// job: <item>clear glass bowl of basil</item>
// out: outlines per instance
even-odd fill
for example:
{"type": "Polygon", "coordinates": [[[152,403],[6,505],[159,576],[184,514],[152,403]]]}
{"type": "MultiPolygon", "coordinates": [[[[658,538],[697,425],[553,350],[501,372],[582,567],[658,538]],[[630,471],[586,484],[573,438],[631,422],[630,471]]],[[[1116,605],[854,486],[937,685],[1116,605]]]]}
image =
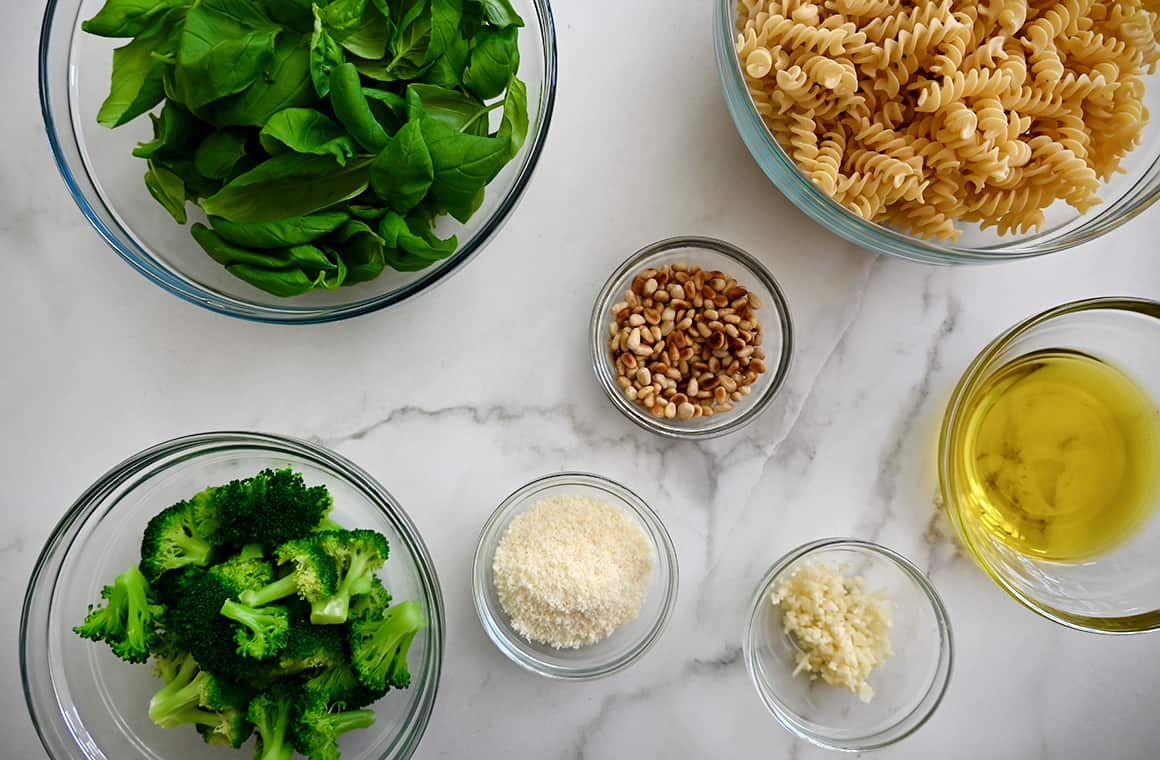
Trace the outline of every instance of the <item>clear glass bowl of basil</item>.
{"type": "Polygon", "coordinates": [[[555,34],[548,0],[263,0],[159,0],[151,5],[129,0],[56,0],[46,8],[40,47],[40,93],[46,129],[59,168],[74,199],[101,237],[138,272],[186,301],[229,315],[264,322],[311,323],[357,316],[403,301],[451,275],[481,250],[508,218],[530,180],[545,141],[554,103],[556,72],[555,34]]]}

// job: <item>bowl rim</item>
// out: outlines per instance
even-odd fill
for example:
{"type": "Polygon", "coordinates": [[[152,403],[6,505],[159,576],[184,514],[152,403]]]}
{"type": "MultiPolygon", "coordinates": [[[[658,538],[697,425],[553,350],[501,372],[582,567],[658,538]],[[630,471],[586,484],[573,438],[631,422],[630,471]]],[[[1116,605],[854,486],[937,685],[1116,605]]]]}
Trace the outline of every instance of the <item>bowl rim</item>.
{"type": "MultiPolygon", "coordinates": [[[[716,0],[714,31],[716,60],[728,112],[743,142],[760,168],[788,200],[815,222],[849,242],[862,248],[925,264],[988,264],[1034,257],[1066,250],[1091,241],[1131,220],[1160,200],[1160,185],[1153,192],[1142,192],[1134,206],[1122,210],[1118,201],[1106,201],[1085,224],[1086,230],[1058,240],[1043,240],[1046,233],[985,246],[961,247],[949,241],[930,241],[903,233],[859,216],[831,198],[804,174],[764,124],[750,94],[740,62],[734,48],[736,0],[716,0]],[[776,171],[765,162],[766,157],[772,159],[776,171]]],[[[1135,193],[1139,187],[1138,183],[1125,193],[1135,193]]],[[[1159,154],[1153,161],[1153,166],[1160,167],[1159,154]]]]}
{"type": "Polygon", "coordinates": [[[376,497],[368,503],[388,516],[417,560],[415,566],[430,609],[429,631],[431,667],[428,678],[421,684],[412,709],[416,718],[409,728],[409,736],[390,758],[400,760],[411,757],[419,746],[429,724],[438,693],[445,643],[446,620],[442,591],[432,557],[411,518],[389,492],[367,472],[348,459],[320,445],[289,436],[245,431],[214,431],[181,436],[151,446],[128,457],[104,473],[78,497],[57,522],[38,555],[24,595],[19,626],[19,657],[21,684],[29,717],[47,756],[55,758],[58,749],[71,749],[77,746],[70,729],[52,724],[63,719],[55,687],[50,690],[58,710],[48,715],[38,703],[45,695],[34,695],[35,681],[29,654],[29,643],[37,634],[31,612],[37,604],[51,604],[61,563],[66,559],[79,529],[94,515],[104,499],[148,467],[180,455],[186,455],[163,466],[163,470],[193,461],[202,455],[236,447],[254,447],[299,456],[332,468],[376,497]],[[52,580],[52,586],[43,587],[44,580],[52,580]]]}
{"type": "Polygon", "coordinates": [[[762,577],[751,599],[742,647],[746,668],[755,690],[764,705],[782,727],[794,735],[826,749],[844,752],[859,752],[879,749],[896,743],[915,733],[934,715],[946,694],[954,665],[954,642],[950,618],[941,597],[926,574],[904,555],[876,542],[848,537],[832,537],[811,541],[792,549],[775,561],[762,577]],[[888,560],[910,577],[923,592],[930,603],[939,629],[939,658],[932,680],[916,706],[889,727],[869,736],[844,739],[838,739],[806,729],[793,714],[767,695],[757,669],[756,658],[756,630],[759,625],[762,608],[768,601],[770,588],[782,574],[801,561],[821,551],[843,549],[873,555],[888,560]],[[912,724],[896,735],[882,736],[913,719],[912,724]]]}
{"type": "MultiPolygon", "coordinates": [[[[756,420],[779,394],[788,377],[795,351],[793,323],[785,291],[769,269],[754,256],[734,244],[713,237],[692,235],[679,235],[653,242],[636,251],[617,266],[598,292],[590,318],[589,337],[592,367],[598,383],[613,406],[624,416],[645,430],[674,440],[706,440],[736,432],[756,420]],[[681,249],[699,249],[723,256],[739,268],[739,272],[751,277],[769,291],[781,341],[775,367],[767,370],[771,380],[744,410],[736,414],[721,414],[721,423],[699,429],[686,428],[678,421],[657,419],[626,398],[618,385],[607,352],[607,316],[609,308],[619,296],[615,291],[617,283],[634,271],[646,268],[651,260],[681,249]]],[[[763,330],[768,323],[762,319],[763,330]]]]}
{"type": "MultiPolygon", "coordinates": [[[[535,6],[544,60],[542,115],[538,127],[526,142],[527,160],[521,165],[512,185],[492,215],[485,219],[479,231],[468,244],[454,252],[443,265],[393,291],[350,303],[304,307],[281,303],[261,304],[214,290],[161,263],[142,246],[124,241],[135,239],[114,219],[115,230],[101,218],[85,196],[81,186],[84,181],[93,184],[83,166],[74,171],[62,144],[67,140],[80,145],[70,122],[63,128],[53,116],[52,96],[58,86],[65,88],[67,101],[72,102],[67,84],[49,81],[49,50],[52,39],[51,31],[58,7],[64,0],[48,0],[42,19],[38,51],[38,91],[41,114],[54,161],[71,197],[100,238],[123,260],[149,281],[185,301],[219,314],[254,322],[280,324],[319,324],[361,316],[403,302],[444,282],[453,274],[463,269],[494,237],[509,219],[522,198],[542,155],[555,108],[558,69],[556,31],[550,0],[528,0],[535,6]],[[84,180],[78,178],[77,170],[86,176],[84,180]]],[[[69,42],[68,55],[71,61],[73,43],[69,42]]]]}
{"type": "Polygon", "coordinates": [[[472,596],[478,619],[489,639],[510,660],[526,670],[551,679],[576,682],[596,680],[624,670],[635,663],[658,642],[673,614],[679,585],[679,571],[677,555],[670,536],[659,516],[645,501],[629,488],[607,477],[584,471],[564,471],[535,478],[509,494],[490,515],[480,532],[472,563],[472,596]],[[656,535],[657,562],[654,573],[666,567],[668,580],[662,592],[664,596],[658,617],[635,645],[626,653],[603,664],[566,666],[552,664],[526,654],[513,645],[506,627],[495,622],[493,612],[487,601],[487,588],[489,565],[495,548],[484,557],[486,543],[497,543],[502,536],[497,535],[500,523],[513,516],[521,506],[532,497],[554,488],[581,484],[602,491],[614,499],[617,506],[626,509],[647,526],[651,538],[656,535]]]}
{"type": "Polygon", "coordinates": [[[1134,296],[1107,296],[1075,300],[1046,309],[1024,319],[1003,331],[980,350],[960,377],[947,403],[940,428],[938,462],[938,473],[941,497],[956,534],[975,562],[996,584],[1024,607],[1053,622],[1081,632],[1108,635],[1131,635],[1160,630],[1160,622],[1155,615],[1106,618],[1073,615],[1039,603],[1022,591],[984,559],[961,516],[962,505],[955,495],[956,478],[953,463],[956,448],[953,444],[967,400],[975,390],[982,372],[1002,350],[1030,330],[1061,317],[1088,311],[1106,310],[1129,312],[1160,320],[1160,301],[1134,296]]]}

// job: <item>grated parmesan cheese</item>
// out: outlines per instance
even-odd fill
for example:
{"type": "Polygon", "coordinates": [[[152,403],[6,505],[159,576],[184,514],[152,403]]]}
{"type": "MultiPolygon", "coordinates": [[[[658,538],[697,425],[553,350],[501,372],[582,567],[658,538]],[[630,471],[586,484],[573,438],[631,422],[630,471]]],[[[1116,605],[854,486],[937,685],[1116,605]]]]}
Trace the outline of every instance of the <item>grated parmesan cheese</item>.
{"type": "Polygon", "coordinates": [[[640,525],[620,508],[589,498],[572,495],[554,497],[537,502],[514,519],[499,542],[493,558],[494,584],[501,604],[519,635],[557,649],[582,647],[596,643],[639,615],[653,569],[652,544],[640,525]]]}
{"type": "Polygon", "coordinates": [[[872,700],[874,692],[866,680],[872,670],[893,654],[889,639],[891,620],[890,608],[884,595],[865,592],[865,580],[859,576],[844,576],[830,566],[817,566],[804,563],[793,569],[788,578],[781,581],[771,596],[772,603],[783,611],[783,626],[799,647],[793,676],[805,671],[813,678],[821,677],[828,684],[846,688],[858,695],[864,703],[872,700]]]}

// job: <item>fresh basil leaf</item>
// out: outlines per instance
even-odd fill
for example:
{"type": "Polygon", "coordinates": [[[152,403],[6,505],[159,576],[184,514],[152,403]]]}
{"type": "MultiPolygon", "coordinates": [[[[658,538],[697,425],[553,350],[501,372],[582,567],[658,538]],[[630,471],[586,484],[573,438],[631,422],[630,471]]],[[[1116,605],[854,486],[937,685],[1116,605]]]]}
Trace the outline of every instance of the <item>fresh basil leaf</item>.
{"type": "Polygon", "coordinates": [[[422,82],[450,88],[458,88],[462,81],[463,75],[469,56],[470,46],[465,38],[457,34],[441,55],[430,62],[429,66],[420,78],[422,82]]]}
{"type": "MultiPolygon", "coordinates": [[[[314,16],[312,10],[312,0],[264,0],[263,6],[268,16],[277,23],[303,35],[310,34],[313,27],[314,16]]],[[[326,4],[325,0],[321,0],[322,5],[326,4]]]]}
{"type": "Polygon", "coordinates": [[[148,142],[141,143],[132,151],[132,155],[141,158],[150,158],[160,153],[171,155],[181,152],[198,142],[206,132],[206,125],[173,100],[166,100],[157,116],[149,114],[153,127],[154,139],[148,142]]]}
{"type": "Polygon", "coordinates": [[[388,248],[399,249],[419,258],[432,262],[445,258],[453,253],[458,245],[457,238],[453,236],[445,241],[434,234],[429,220],[419,215],[404,216],[394,211],[389,211],[382,219],[379,226],[379,233],[388,248]]]}
{"type": "Polygon", "coordinates": [[[312,242],[342,226],[350,217],[345,211],[332,210],[270,222],[251,224],[241,224],[217,217],[208,217],[215,232],[227,242],[250,248],[267,249],[298,245],[312,242]]]}
{"type": "Polygon", "coordinates": [[[381,60],[363,60],[355,62],[359,72],[370,78],[382,81],[394,81],[402,79],[414,79],[423,74],[432,63],[426,59],[426,51],[430,41],[430,15],[421,13],[424,6],[421,0],[414,7],[419,8],[420,14],[412,20],[409,15],[404,17],[405,25],[398,26],[390,48],[390,56],[381,60]]]}
{"type": "Polygon", "coordinates": [[[344,263],[336,257],[333,261],[324,251],[313,245],[296,245],[278,249],[257,251],[229,243],[212,230],[199,223],[190,229],[194,238],[214,260],[226,266],[227,271],[257,287],[279,296],[299,295],[318,287],[331,289],[339,286],[345,278],[347,269],[344,263]]]}
{"type": "Polygon", "coordinates": [[[177,33],[167,24],[151,35],[143,35],[114,50],[110,93],[98,111],[97,120],[101,125],[112,128],[126,123],[156,106],[165,96],[163,77],[168,65],[154,57],[155,52],[175,49],[177,33]]]}
{"type": "Polygon", "coordinates": [[[505,29],[483,29],[475,39],[466,68],[463,73],[463,81],[466,88],[483,100],[488,100],[501,94],[511,78],[516,74],[519,64],[519,52],[516,27],[509,27],[505,29]]]}
{"type": "Polygon", "coordinates": [[[412,84],[407,87],[408,117],[413,120],[426,116],[441,122],[458,131],[474,134],[487,134],[487,120],[486,115],[494,106],[490,107],[470,94],[456,90],[428,84],[412,84]],[[477,131],[471,128],[482,123],[482,129],[477,131]]]}
{"type": "Polygon", "coordinates": [[[484,16],[488,22],[497,27],[504,28],[511,26],[520,27],[524,26],[524,21],[513,8],[509,0],[468,0],[478,4],[481,8],[484,16]]]}
{"type": "Polygon", "coordinates": [[[396,29],[396,36],[423,16],[431,0],[397,0],[389,3],[391,17],[396,29]]]}
{"type": "Polygon", "coordinates": [[[397,131],[408,120],[406,100],[392,92],[373,88],[363,87],[362,91],[377,122],[382,126],[388,135],[397,131]]]}
{"type": "Polygon", "coordinates": [[[306,293],[316,288],[316,282],[299,269],[267,269],[244,264],[226,265],[226,270],[233,275],[260,289],[280,297],[291,297],[306,293]]]}
{"type": "Polygon", "coordinates": [[[290,108],[277,113],[269,119],[259,134],[261,145],[272,155],[288,150],[299,153],[331,156],[341,165],[357,152],[357,147],[351,137],[334,121],[317,110],[301,108],[290,108]]]}
{"type": "Polygon", "coordinates": [[[203,140],[194,153],[194,166],[201,175],[213,179],[227,179],[235,173],[235,168],[242,159],[246,157],[246,146],[247,136],[245,132],[237,129],[224,129],[212,133],[203,140]]]}
{"type": "Polygon", "coordinates": [[[290,153],[271,158],[249,171],[235,178],[215,194],[201,202],[205,214],[222,217],[230,221],[248,223],[275,221],[314,213],[359,195],[369,184],[370,158],[352,160],[344,168],[328,157],[290,153]]]}
{"type": "Polygon", "coordinates": [[[352,202],[345,207],[352,217],[367,220],[377,220],[387,213],[388,209],[380,206],[374,206],[352,202]]]}
{"type": "Polygon", "coordinates": [[[310,53],[301,36],[286,31],[278,37],[273,58],[259,80],[242,92],[211,104],[202,113],[204,118],[219,126],[261,126],[274,114],[286,108],[312,105],[317,99],[310,73],[310,53]]]}
{"type": "Polygon", "coordinates": [[[527,137],[529,126],[529,118],[526,86],[518,77],[513,77],[508,85],[503,104],[503,114],[502,121],[496,136],[501,139],[507,139],[509,143],[509,157],[514,157],[522,147],[527,137]]]}
{"type": "Polygon", "coordinates": [[[375,279],[385,270],[384,241],[373,229],[363,222],[352,219],[327,238],[339,255],[338,260],[346,265],[347,272],[344,284],[350,285],[375,279]]]}
{"type": "Polygon", "coordinates": [[[206,197],[218,191],[222,187],[223,181],[205,177],[198,172],[192,158],[181,158],[168,155],[163,155],[159,152],[151,159],[151,163],[172,173],[180,178],[184,186],[184,192],[186,199],[196,201],[200,198],[206,197]]]}
{"type": "Polygon", "coordinates": [[[180,177],[164,168],[156,165],[150,160],[144,179],[145,184],[149,192],[174,218],[180,224],[185,224],[187,220],[185,208],[186,195],[184,185],[180,177]]]}
{"type": "Polygon", "coordinates": [[[425,53],[425,61],[430,62],[440,57],[461,38],[459,31],[459,27],[463,11],[463,0],[431,0],[430,11],[431,16],[430,27],[430,41],[425,53]]]}
{"type": "Polygon", "coordinates": [[[460,32],[461,36],[468,40],[473,39],[478,33],[482,27],[484,22],[482,7],[477,0],[465,0],[462,14],[460,22],[460,32]]]}
{"type": "Polygon", "coordinates": [[[108,0],[96,15],[82,23],[81,29],[88,33],[105,37],[133,38],[149,34],[156,31],[158,25],[168,13],[175,9],[184,8],[190,5],[191,0],[108,0]]]}
{"type": "Polygon", "coordinates": [[[365,0],[337,0],[321,10],[319,15],[335,41],[352,53],[363,58],[376,60],[384,57],[393,32],[389,15],[379,11],[373,3],[369,3],[365,0]]]}
{"type": "Polygon", "coordinates": [[[404,125],[377,156],[371,166],[371,187],[387,205],[405,214],[416,206],[428,192],[434,179],[434,170],[431,157],[427,149],[418,120],[413,120],[404,125]]]}
{"type": "Polygon", "coordinates": [[[419,121],[433,163],[435,178],[431,190],[434,199],[460,222],[466,222],[482,202],[483,189],[499,172],[509,159],[510,143],[508,139],[462,134],[440,121],[427,117],[419,121]]]}
{"type": "Polygon", "coordinates": [[[347,63],[335,68],[331,76],[329,100],[336,117],[358,144],[369,152],[376,153],[384,147],[388,140],[388,135],[375,118],[362,89],[359,73],[353,64],[347,63]]]}
{"type": "Polygon", "coordinates": [[[327,97],[330,87],[330,77],[333,69],[345,62],[341,48],[334,40],[324,26],[319,6],[313,6],[314,19],[313,32],[310,44],[310,75],[316,91],[319,97],[327,97]]]}
{"type": "Polygon", "coordinates": [[[282,28],[269,19],[252,0],[201,0],[186,16],[177,57],[175,84],[181,101],[193,111],[221,98],[242,91],[259,79],[274,53],[275,40],[282,28]]]}

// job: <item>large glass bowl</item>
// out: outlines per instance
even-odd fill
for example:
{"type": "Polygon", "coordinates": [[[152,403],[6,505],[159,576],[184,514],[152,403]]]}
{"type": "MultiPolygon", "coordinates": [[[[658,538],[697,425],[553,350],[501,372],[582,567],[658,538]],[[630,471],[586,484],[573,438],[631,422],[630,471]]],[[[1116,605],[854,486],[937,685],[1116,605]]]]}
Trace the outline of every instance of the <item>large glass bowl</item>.
{"type": "Polygon", "coordinates": [[[734,47],[738,0],[715,0],[714,36],[717,65],[728,109],[740,136],[758,165],[787,198],[815,222],[853,243],[870,250],[920,262],[946,264],[983,263],[1030,257],[1060,251],[1092,240],[1135,217],[1160,197],[1160,72],[1144,77],[1146,88],[1144,103],[1154,117],[1142,128],[1141,143],[1122,162],[1123,172],[1104,184],[1099,194],[1103,201],[1082,215],[1059,201],[1045,211],[1047,219],[1040,232],[999,236],[993,229],[984,231],[973,225],[964,225],[964,234],[957,242],[927,241],[891,227],[865,220],[832,199],[805,175],[767,129],[750,96],[734,47]]]}
{"type": "Polygon", "coordinates": [[[970,365],[955,389],[944,416],[940,440],[939,471],[943,499],[960,540],[976,561],[1004,590],[1030,609],[1055,622],[1084,631],[1104,633],[1130,633],[1160,629],[1160,564],[1156,560],[1160,547],[1160,493],[1156,494],[1146,519],[1126,541],[1093,557],[1071,561],[1048,560],[1016,552],[986,527],[967,484],[969,463],[962,441],[977,394],[995,372],[1019,357],[1038,351],[1060,349],[1079,352],[1104,361],[1127,374],[1151,397],[1156,415],[1160,415],[1160,302],[1128,298],[1100,298],[1064,304],[1030,318],[993,340],[970,365]]]}
{"type": "Polygon", "coordinates": [[[492,238],[509,217],[525,189],[544,147],[555,98],[556,74],[555,32],[549,0],[511,0],[527,26],[519,33],[520,76],[528,85],[529,135],[519,153],[487,187],[483,205],[465,225],[446,217],[438,223],[439,235],[457,234],[460,246],[451,256],[420,272],[404,273],[388,269],[373,281],[331,291],[311,293],[288,299],[270,295],[234,277],[206,254],[190,235],[189,226],[204,217],[192,204],[188,204],[190,224],[180,226],[149,194],[142,179],[146,162],[129,154],[139,141],[152,139],[149,118],[142,117],[113,130],[97,124],[96,114],[109,89],[113,48],[125,41],[102,38],[82,32],[79,25],[103,6],[103,0],[48,0],[41,31],[39,73],[41,107],[49,140],[59,169],[76,203],[102,238],[136,270],[171,293],[216,312],[257,321],[281,323],[317,323],[357,316],[400,302],[427,289],[461,269],[492,238]]]}
{"type": "Polygon", "coordinates": [[[131,665],[115,658],[106,646],[79,638],[71,629],[83,619],[88,604],[98,601],[101,588],[138,559],[142,532],[149,519],[163,508],[212,485],[251,475],[266,467],[293,466],[311,484],[326,484],[334,497],[333,519],[346,526],[375,529],[386,535],[392,552],[380,575],[397,600],[414,599],[421,604],[429,625],[416,637],[407,656],[413,681],[408,690],[393,691],[372,706],[378,717],[371,728],[345,734],[339,742],[344,760],[381,760],[410,757],[418,746],[433,708],[441,667],[445,623],[441,591],[429,554],[408,516],[380,484],[351,462],[321,447],[292,439],[252,433],[207,433],[172,440],[138,453],[104,475],[79,498],[56,527],[37,561],[25,599],[21,624],[20,660],[24,691],[30,713],[48,756],[55,760],[172,760],[189,757],[238,758],[238,750],[206,745],[192,728],[164,729],[152,724],[146,713],[150,697],[162,685],[146,665],[131,665]]]}

